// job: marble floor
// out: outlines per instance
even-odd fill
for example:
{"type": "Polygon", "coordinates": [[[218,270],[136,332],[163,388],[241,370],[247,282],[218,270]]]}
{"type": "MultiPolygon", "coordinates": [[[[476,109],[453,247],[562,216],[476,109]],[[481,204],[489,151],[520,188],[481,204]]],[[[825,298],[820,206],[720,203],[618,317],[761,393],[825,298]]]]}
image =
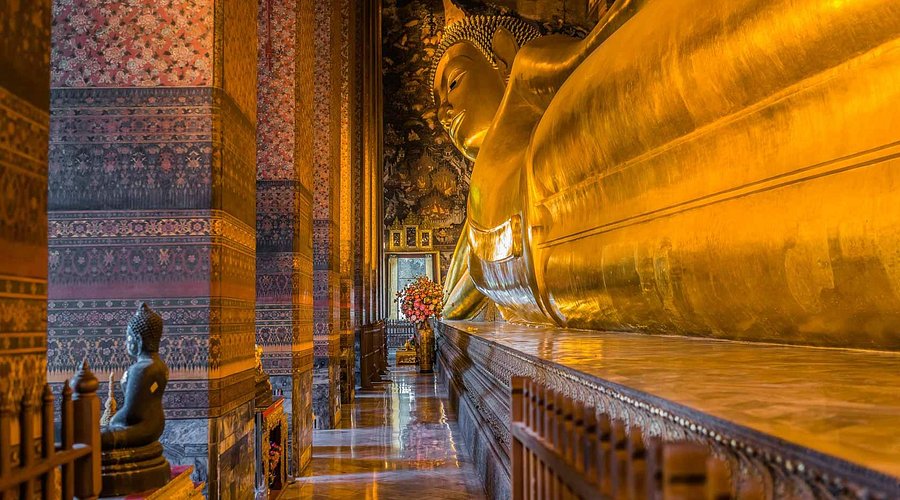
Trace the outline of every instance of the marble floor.
{"type": "Polygon", "coordinates": [[[344,420],[339,430],[315,430],[310,474],[288,488],[281,499],[476,499],[485,498],[477,474],[459,436],[455,415],[449,405],[445,389],[437,383],[434,375],[417,374],[414,367],[393,368],[389,376],[393,383],[380,385],[376,390],[357,392],[355,404],[343,410],[344,420]]]}

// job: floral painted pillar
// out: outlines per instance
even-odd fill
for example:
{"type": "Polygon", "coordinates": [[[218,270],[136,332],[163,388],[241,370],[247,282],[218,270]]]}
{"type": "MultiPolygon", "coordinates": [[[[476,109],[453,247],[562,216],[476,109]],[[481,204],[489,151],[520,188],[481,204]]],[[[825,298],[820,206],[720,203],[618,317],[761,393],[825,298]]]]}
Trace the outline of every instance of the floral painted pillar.
{"type": "Polygon", "coordinates": [[[340,259],[341,203],[341,86],[343,65],[341,55],[343,41],[341,35],[345,11],[341,8],[342,0],[324,0],[315,3],[315,36],[314,99],[311,112],[315,123],[313,141],[313,167],[314,187],[313,194],[314,344],[313,410],[318,428],[334,428],[341,421],[341,263],[340,259]]]}
{"type": "Polygon", "coordinates": [[[311,74],[314,61],[312,55],[314,21],[312,3],[298,0],[259,0],[259,71],[257,150],[257,278],[256,339],[264,349],[263,364],[270,377],[274,390],[285,397],[290,430],[290,474],[299,474],[310,461],[312,441],[312,364],[313,360],[312,289],[312,157],[310,145],[313,132],[313,123],[307,106],[312,100],[311,74]]]}
{"type": "Polygon", "coordinates": [[[124,325],[141,300],[161,313],[166,327],[160,353],[170,367],[170,380],[165,394],[166,430],[161,440],[171,463],[195,465],[196,479],[208,482],[208,498],[249,498],[253,487],[253,436],[256,251],[257,0],[162,0],[156,1],[54,0],[49,188],[49,264],[48,369],[50,381],[60,383],[81,359],[86,359],[102,381],[112,372],[117,380],[130,362],[124,350],[124,325]]]}

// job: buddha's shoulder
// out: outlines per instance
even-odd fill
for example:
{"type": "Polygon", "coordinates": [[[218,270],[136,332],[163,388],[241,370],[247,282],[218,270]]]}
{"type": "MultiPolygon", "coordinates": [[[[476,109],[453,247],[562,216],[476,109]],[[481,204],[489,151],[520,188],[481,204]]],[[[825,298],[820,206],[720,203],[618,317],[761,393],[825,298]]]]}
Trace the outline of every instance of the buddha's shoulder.
{"type": "Polygon", "coordinates": [[[160,374],[165,374],[169,371],[167,367],[160,359],[140,359],[133,364],[129,369],[129,377],[140,376],[138,375],[149,376],[154,376],[160,374]]]}

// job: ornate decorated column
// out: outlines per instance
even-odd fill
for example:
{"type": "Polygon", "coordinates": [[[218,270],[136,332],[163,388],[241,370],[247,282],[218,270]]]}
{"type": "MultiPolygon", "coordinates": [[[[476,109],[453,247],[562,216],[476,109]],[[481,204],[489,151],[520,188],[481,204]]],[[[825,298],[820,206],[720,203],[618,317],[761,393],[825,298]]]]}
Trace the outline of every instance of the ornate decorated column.
{"type": "Polygon", "coordinates": [[[358,245],[354,235],[354,221],[360,200],[355,196],[355,188],[358,178],[358,165],[361,161],[361,154],[357,146],[358,130],[360,126],[360,117],[356,114],[357,104],[356,90],[360,85],[356,62],[360,56],[356,42],[359,37],[357,26],[359,4],[350,0],[341,0],[342,21],[340,30],[341,40],[341,145],[340,226],[341,306],[340,310],[341,382],[341,395],[342,403],[351,403],[354,397],[356,380],[355,375],[354,333],[357,322],[357,318],[353,311],[355,298],[354,287],[354,248],[358,245]]]}
{"type": "Polygon", "coordinates": [[[352,260],[350,277],[352,286],[350,300],[353,331],[352,336],[354,364],[353,370],[355,384],[361,384],[360,373],[360,332],[363,321],[362,307],[363,301],[363,272],[362,257],[364,253],[364,246],[362,238],[363,218],[365,210],[363,194],[364,136],[364,128],[363,114],[364,98],[363,94],[365,78],[364,63],[367,54],[366,43],[364,2],[356,2],[353,8],[353,30],[356,35],[352,41],[353,56],[351,60],[354,83],[351,87],[351,121],[355,125],[351,127],[351,143],[352,151],[351,172],[352,176],[351,193],[354,205],[350,229],[353,241],[350,254],[352,260]]]}
{"type": "Polygon", "coordinates": [[[250,497],[253,490],[253,437],[256,246],[257,1],[253,0],[171,0],[164,2],[112,2],[100,0],[54,1],[49,206],[49,379],[60,383],[77,362],[86,357],[102,381],[111,371],[118,378],[129,363],[124,347],[124,325],[141,300],[160,312],[167,327],[160,353],[172,370],[164,401],[168,421],[161,441],[172,464],[194,464],[198,480],[208,481],[208,498],[250,497]]]}
{"type": "Polygon", "coordinates": [[[47,260],[47,230],[46,203],[49,102],[50,0],[0,2],[0,134],[0,190],[3,202],[0,212],[0,375],[0,397],[19,400],[27,389],[38,389],[45,382],[47,260]]]}
{"type": "Polygon", "coordinates": [[[356,231],[357,244],[360,250],[356,256],[358,296],[356,307],[360,325],[373,325],[383,320],[385,311],[384,282],[382,274],[384,265],[383,234],[384,229],[383,188],[383,143],[382,130],[383,126],[382,41],[381,1],[363,2],[361,9],[359,28],[362,40],[360,47],[361,56],[359,106],[361,159],[358,191],[360,201],[356,219],[358,223],[356,231]]]}
{"type": "Polygon", "coordinates": [[[314,101],[312,105],[314,120],[313,159],[314,192],[313,196],[314,336],[313,412],[319,428],[334,428],[341,421],[341,395],[340,391],[341,365],[341,265],[340,257],[341,195],[341,170],[342,70],[342,46],[344,42],[341,35],[346,10],[341,8],[343,0],[323,0],[315,3],[315,34],[314,101]]]}
{"type": "Polygon", "coordinates": [[[273,389],[285,396],[290,429],[290,474],[297,474],[305,468],[311,458],[313,333],[312,326],[312,175],[310,148],[313,126],[308,107],[312,99],[310,79],[303,76],[312,72],[313,12],[312,3],[295,0],[259,0],[259,68],[257,150],[257,274],[256,339],[264,350],[263,365],[271,377],[273,389]]]}

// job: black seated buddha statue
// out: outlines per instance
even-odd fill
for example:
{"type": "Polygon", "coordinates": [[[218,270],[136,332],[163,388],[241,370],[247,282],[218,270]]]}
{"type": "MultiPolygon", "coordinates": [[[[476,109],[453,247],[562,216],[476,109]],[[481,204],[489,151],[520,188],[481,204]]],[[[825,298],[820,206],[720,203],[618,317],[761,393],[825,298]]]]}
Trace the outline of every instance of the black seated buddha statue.
{"type": "Polygon", "coordinates": [[[126,347],[129,355],[135,359],[124,375],[121,382],[124,395],[124,403],[111,419],[108,425],[101,428],[102,460],[102,496],[113,496],[149,490],[165,485],[170,479],[170,467],[163,454],[163,449],[158,440],[164,430],[165,422],[162,400],[169,376],[168,366],[160,359],[158,352],[163,329],[162,317],[143,303],[127,325],[126,336],[126,347]]]}

